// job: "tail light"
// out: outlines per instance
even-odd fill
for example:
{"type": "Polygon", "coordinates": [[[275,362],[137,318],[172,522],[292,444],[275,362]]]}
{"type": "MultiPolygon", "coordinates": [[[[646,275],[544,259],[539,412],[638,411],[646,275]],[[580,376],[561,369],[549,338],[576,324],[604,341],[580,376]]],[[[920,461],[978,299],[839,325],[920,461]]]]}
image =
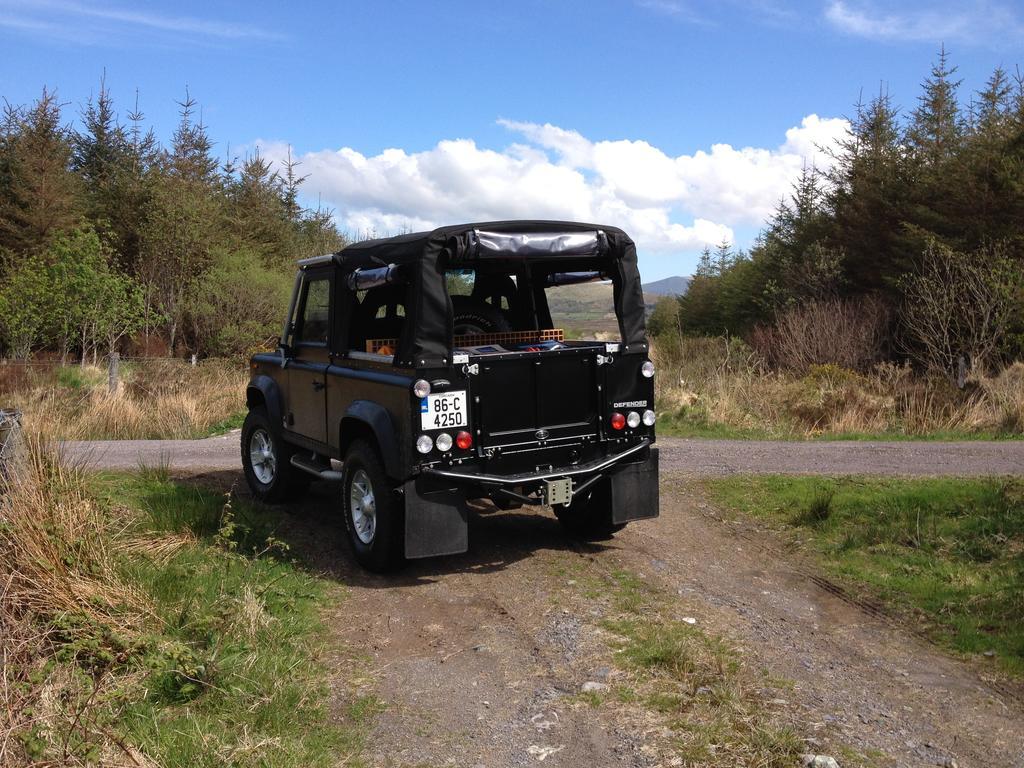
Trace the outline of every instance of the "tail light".
{"type": "Polygon", "coordinates": [[[627,415],[626,421],[629,427],[634,429],[640,426],[641,421],[641,417],[639,413],[635,411],[630,411],[627,415]]]}
{"type": "Polygon", "coordinates": [[[626,424],[626,419],[623,414],[616,412],[611,415],[610,422],[612,428],[616,430],[623,430],[626,424]]]}
{"type": "Polygon", "coordinates": [[[460,431],[456,437],[456,444],[459,449],[466,450],[472,447],[473,441],[471,434],[466,431],[460,431]]]}

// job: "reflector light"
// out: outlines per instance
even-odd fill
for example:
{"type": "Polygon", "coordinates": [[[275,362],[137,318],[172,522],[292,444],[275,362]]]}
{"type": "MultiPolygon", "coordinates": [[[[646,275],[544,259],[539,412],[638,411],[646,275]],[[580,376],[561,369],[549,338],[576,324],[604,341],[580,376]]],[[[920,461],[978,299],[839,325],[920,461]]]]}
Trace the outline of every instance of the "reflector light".
{"type": "Polygon", "coordinates": [[[416,446],[417,450],[422,454],[427,454],[433,449],[433,441],[430,436],[424,434],[417,437],[416,446]]]}
{"type": "Polygon", "coordinates": [[[616,412],[611,415],[610,422],[613,429],[618,430],[622,430],[626,424],[626,419],[623,414],[616,412]]]}
{"type": "Polygon", "coordinates": [[[652,410],[645,410],[642,418],[644,425],[649,426],[653,426],[656,421],[656,413],[652,410]]]}
{"type": "Polygon", "coordinates": [[[641,372],[643,376],[647,378],[651,378],[654,376],[655,370],[654,364],[648,360],[643,363],[641,367],[641,372]]]}
{"type": "Polygon", "coordinates": [[[435,445],[439,451],[444,452],[451,450],[453,442],[452,437],[447,433],[441,433],[435,437],[435,445]]]}
{"type": "Polygon", "coordinates": [[[466,450],[472,447],[473,441],[471,434],[466,431],[460,431],[456,437],[456,444],[459,449],[466,450]]]}
{"type": "Polygon", "coordinates": [[[418,398],[423,398],[430,394],[431,390],[431,385],[427,380],[419,379],[413,385],[413,394],[418,398]]]}
{"type": "Polygon", "coordinates": [[[627,423],[630,428],[637,428],[641,422],[641,418],[639,413],[635,411],[630,411],[628,414],[626,419],[627,423]]]}

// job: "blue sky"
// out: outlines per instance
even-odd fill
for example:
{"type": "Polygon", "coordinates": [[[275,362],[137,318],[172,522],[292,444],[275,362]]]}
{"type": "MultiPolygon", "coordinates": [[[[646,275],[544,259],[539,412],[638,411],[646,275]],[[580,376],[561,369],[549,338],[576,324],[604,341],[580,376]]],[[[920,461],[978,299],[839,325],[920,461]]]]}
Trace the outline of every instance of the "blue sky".
{"type": "Polygon", "coordinates": [[[646,279],[691,272],[700,244],[728,238],[745,247],[804,161],[828,162],[815,148],[836,141],[859,93],[874,94],[883,85],[909,110],[941,42],[950,50],[966,88],[979,88],[996,64],[1011,69],[1024,59],[1024,9],[1007,1],[874,3],[860,0],[687,2],[680,0],[461,2],[317,2],[289,4],[48,0],[24,3],[0,0],[0,96],[15,104],[33,100],[44,85],[56,89],[72,115],[97,88],[102,72],[123,114],[139,92],[141,108],[162,139],[170,135],[186,85],[199,101],[219,154],[260,151],[277,160],[291,147],[308,174],[307,199],[332,207],[342,226],[354,231],[390,231],[490,216],[598,217],[633,232],[641,247],[641,266],[646,279]]]}

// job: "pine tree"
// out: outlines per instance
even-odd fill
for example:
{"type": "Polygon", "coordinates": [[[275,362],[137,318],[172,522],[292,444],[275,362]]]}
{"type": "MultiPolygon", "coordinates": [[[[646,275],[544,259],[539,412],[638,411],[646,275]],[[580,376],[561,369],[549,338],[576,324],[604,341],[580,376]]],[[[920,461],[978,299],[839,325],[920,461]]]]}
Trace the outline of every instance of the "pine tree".
{"type": "Polygon", "coordinates": [[[914,249],[906,240],[901,225],[906,217],[907,182],[903,135],[898,120],[898,111],[887,91],[883,90],[868,105],[860,104],[852,121],[850,137],[841,143],[836,163],[829,172],[830,192],[827,200],[834,219],[831,236],[834,243],[846,249],[849,277],[857,293],[884,290],[894,293],[896,280],[911,266],[914,249]]]}
{"type": "Polygon", "coordinates": [[[99,93],[94,102],[91,97],[81,115],[84,131],[74,133],[72,166],[82,177],[89,195],[100,200],[109,193],[116,176],[128,161],[130,146],[125,128],[118,122],[111,96],[105,85],[105,79],[101,79],[99,93]]]}
{"type": "Polygon", "coordinates": [[[298,202],[298,189],[308,177],[307,175],[298,176],[297,169],[301,163],[293,159],[291,146],[289,146],[284,167],[284,177],[283,196],[289,220],[293,223],[298,223],[303,211],[298,202]]]}
{"type": "Polygon", "coordinates": [[[291,266],[295,258],[295,227],[290,218],[286,183],[257,149],[253,154],[247,157],[241,165],[237,179],[232,181],[230,189],[231,209],[229,215],[232,227],[239,241],[249,244],[265,265],[291,266]]]}
{"type": "Polygon", "coordinates": [[[735,256],[731,249],[731,243],[727,240],[723,240],[716,247],[713,261],[715,274],[720,276],[726,273],[734,261],[735,256]]]}
{"type": "Polygon", "coordinates": [[[705,245],[699,258],[698,265],[695,272],[695,276],[702,277],[711,277],[715,275],[715,268],[713,264],[711,251],[709,246],[705,245]]]}
{"type": "Polygon", "coordinates": [[[99,93],[95,100],[90,98],[81,114],[83,129],[73,135],[73,167],[83,181],[86,214],[107,246],[114,250],[118,264],[130,264],[133,258],[124,256],[125,240],[130,238],[131,222],[124,219],[127,213],[123,198],[126,175],[131,173],[133,164],[132,145],[125,127],[119,123],[110,94],[105,85],[105,80],[101,79],[99,93]]]}
{"type": "Polygon", "coordinates": [[[45,249],[55,235],[73,228],[80,219],[80,180],[70,169],[72,153],[71,131],[62,123],[61,108],[54,93],[44,90],[40,98],[29,108],[6,107],[0,129],[0,248],[16,254],[38,253],[45,249]]]}
{"type": "Polygon", "coordinates": [[[190,182],[213,184],[216,180],[217,162],[212,156],[212,143],[205,125],[200,118],[196,119],[197,102],[187,91],[183,101],[178,102],[180,118],[179,123],[173,135],[170,159],[170,169],[173,173],[190,182]]]}
{"type": "Polygon", "coordinates": [[[939,54],[939,59],[932,67],[930,75],[923,84],[918,106],[912,113],[907,135],[908,142],[918,161],[926,165],[937,166],[952,157],[959,150],[962,133],[957,95],[961,80],[952,80],[958,68],[950,65],[948,54],[942,45],[939,54]]]}
{"type": "Polygon", "coordinates": [[[919,253],[932,241],[956,242],[959,232],[957,194],[950,189],[949,179],[959,177],[962,172],[959,161],[962,152],[966,121],[961,118],[958,96],[959,80],[953,80],[957,68],[950,65],[948,55],[943,45],[927,79],[923,82],[917,108],[912,112],[907,131],[908,156],[907,161],[908,201],[906,229],[914,251],[919,253]]]}

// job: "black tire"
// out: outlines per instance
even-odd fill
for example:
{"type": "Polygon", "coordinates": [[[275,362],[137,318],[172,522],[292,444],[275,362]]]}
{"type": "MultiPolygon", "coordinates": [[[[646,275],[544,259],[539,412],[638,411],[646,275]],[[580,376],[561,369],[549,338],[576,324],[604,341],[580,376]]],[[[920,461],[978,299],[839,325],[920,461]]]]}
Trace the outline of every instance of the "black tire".
{"type": "Polygon", "coordinates": [[[375,446],[366,440],[356,440],[350,446],[345,457],[342,472],[342,508],[346,531],[354,555],[359,564],[370,571],[380,573],[398,569],[404,562],[404,504],[403,499],[385,473],[383,463],[375,446]],[[368,535],[366,508],[360,508],[352,496],[360,496],[359,483],[368,484],[372,500],[372,530],[368,535]]]}
{"type": "Polygon", "coordinates": [[[282,502],[304,492],[311,478],[289,462],[296,451],[295,447],[285,442],[273,427],[265,410],[261,406],[250,410],[243,424],[240,443],[242,463],[247,483],[254,497],[258,500],[269,503],[282,502]],[[254,452],[260,440],[265,438],[271,452],[274,465],[268,476],[267,465],[254,464],[254,452]]]}
{"type": "Polygon", "coordinates": [[[575,538],[587,541],[607,540],[625,527],[626,523],[614,523],[612,519],[612,506],[610,482],[602,479],[597,486],[579,498],[574,498],[569,506],[563,505],[553,505],[552,509],[566,533],[575,538]]]}
{"type": "Polygon", "coordinates": [[[511,326],[507,318],[500,309],[481,300],[467,296],[453,296],[454,335],[474,335],[506,332],[511,330],[511,326]]]}

